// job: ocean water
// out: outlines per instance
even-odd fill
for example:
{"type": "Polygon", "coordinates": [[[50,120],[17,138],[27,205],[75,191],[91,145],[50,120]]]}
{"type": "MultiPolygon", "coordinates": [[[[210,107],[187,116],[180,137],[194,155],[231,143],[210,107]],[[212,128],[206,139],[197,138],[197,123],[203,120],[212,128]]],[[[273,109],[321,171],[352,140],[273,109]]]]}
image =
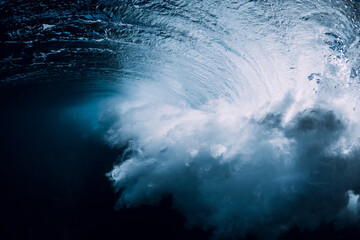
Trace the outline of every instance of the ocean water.
{"type": "Polygon", "coordinates": [[[360,205],[360,1],[319,0],[315,1],[226,1],[154,1],[18,1],[0,1],[1,28],[0,59],[0,83],[2,142],[1,158],[6,226],[6,239],[65,239],[100,238],[141,239],[145,237],[167,239],[355,239],[359,237],[360,205]]]}

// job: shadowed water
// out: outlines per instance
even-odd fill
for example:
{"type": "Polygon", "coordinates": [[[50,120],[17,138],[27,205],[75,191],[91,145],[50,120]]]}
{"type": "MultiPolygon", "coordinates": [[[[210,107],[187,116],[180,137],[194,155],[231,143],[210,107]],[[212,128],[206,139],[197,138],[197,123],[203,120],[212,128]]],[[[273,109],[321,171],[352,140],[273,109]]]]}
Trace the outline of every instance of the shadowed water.
{"type": "MultiPolygon", "coordinates": [[[[0,71],[4,157],[3,175],[7,182],[15,175],[14,186],[6,188],[6,205],[22,205],[20,199],[29,199],[29,203],[15,211],[17,215],[24,211],[27,220],[19,222],[25,238],[44,238],[40,229],[46,226],[61,232],[60,239],[94,236],[129,236],[138,229],[150,230],[151,235],[163,238],[231,238],[284,239],[356,236],[359,223],[360,159],[359,150],[360,14],[358,1],[288,1],[69,1],[62,3],[55,1],[0,1],[1,24],[0,71]],[[33,224],[27,225],[33,215],[38,215],[33,224]],[[54,214],[49,214],[48,209],[54,209],[54,214]]],[[[9,210],[6,215],[11,226],[9,235],[18,238],[15,219],[9,210]]]]}

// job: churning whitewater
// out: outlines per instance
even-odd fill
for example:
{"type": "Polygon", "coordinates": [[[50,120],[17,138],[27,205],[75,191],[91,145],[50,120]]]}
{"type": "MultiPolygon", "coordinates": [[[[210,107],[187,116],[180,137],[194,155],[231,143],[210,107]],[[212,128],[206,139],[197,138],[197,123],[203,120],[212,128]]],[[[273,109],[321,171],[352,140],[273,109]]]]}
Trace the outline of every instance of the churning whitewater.
{"type": "Polygon", "coordinates": [[[325,0],[312,1],[199,1],[183,1],[133,1],[122,10],[128,18],[138,20],[127,23],[130,61],[124,65],[124,77],[119,87],[122,95],[108,104],[117,120],[106,133],[106,141],[112,146],[126,149],[108,176],[120,194],[119,207],[131,207],[158,203],[164,195],[172,195],[174,208],[186,217],[188,225],[214,230],[214,238],[237,238],[251,234],[263,239],[275,238],[293,227],[313,230],[322,224],[335,223],[338,228],[350,224],[359,225],[360,209],[359,196],[360,186],[360,15],[358,2],[325,0]]]}

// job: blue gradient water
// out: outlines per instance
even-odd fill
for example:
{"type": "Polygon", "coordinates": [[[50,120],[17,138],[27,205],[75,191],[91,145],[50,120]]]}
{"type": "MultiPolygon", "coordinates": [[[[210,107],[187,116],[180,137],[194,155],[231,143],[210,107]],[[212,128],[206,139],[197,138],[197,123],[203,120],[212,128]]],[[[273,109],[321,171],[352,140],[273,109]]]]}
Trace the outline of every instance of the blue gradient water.
{"type": "MultiPolygon", "coordinates": [[[[64,4],[54,8],[36,16],[36,21],[26,14],[25,5],[19,5],[16,17],[4,18],[2,27],[7,30],[2,45],[4,49],[13,46],[14,50],[5,51],[2,63],[2,87],[50,84],[69,84],[74,95],[90,91],[88,103],[79,108],[70,107],[67,111],[72,115],[81,112],[80,121],[101,136],[101,141],[120,152],[113,168],[107,175],[116,190],[120,192],[119,208],[158,204],[164,196],[172,196],[174,210],[185,216],[188,225],[212,231],[215,238],[236,238],[254,235],[261,239],[274,239],[294,228],[312,231],[325,224],[335,224],[338,228],[359,225],[360,157],[359,151],[360,127],[360,7],[358,1],[334,1],[330,0],[308,1],[183,1],[101,1],[90,4],[64,4]]],[[[12,7],[10,2],[2,1],[1,6],[3,12],[12,7]]]]}

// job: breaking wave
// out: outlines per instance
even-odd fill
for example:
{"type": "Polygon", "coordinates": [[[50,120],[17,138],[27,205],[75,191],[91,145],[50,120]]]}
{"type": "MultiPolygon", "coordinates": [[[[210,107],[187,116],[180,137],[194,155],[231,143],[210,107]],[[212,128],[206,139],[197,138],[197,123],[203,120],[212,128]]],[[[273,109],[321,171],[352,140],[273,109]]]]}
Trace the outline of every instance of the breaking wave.
{"type": "Polygon", "coordinates": [[[122,37],[131,49],[128,63],[124,64],[124,74],[119,85],[121,96],[110,103],[117,120],[106,134],[106,139],[112,146],[126,149],[108,176],[121,194],[118,206],[135,207],[144,204],[157,204],[164,195],[172,195],[174,208],[185,216],[190,226],[199,226],[205,229],[214,229],[215,238],[232,238],[255,234],[260,238],[275,238],[293,227],[312,230],[323,224],[334,223],[339,227],[350,224],[359,224],[360,158],[360,38],[359,3],[352,1],[290,1],[130,1],[121,8],[127,30],[122,37]]]}

